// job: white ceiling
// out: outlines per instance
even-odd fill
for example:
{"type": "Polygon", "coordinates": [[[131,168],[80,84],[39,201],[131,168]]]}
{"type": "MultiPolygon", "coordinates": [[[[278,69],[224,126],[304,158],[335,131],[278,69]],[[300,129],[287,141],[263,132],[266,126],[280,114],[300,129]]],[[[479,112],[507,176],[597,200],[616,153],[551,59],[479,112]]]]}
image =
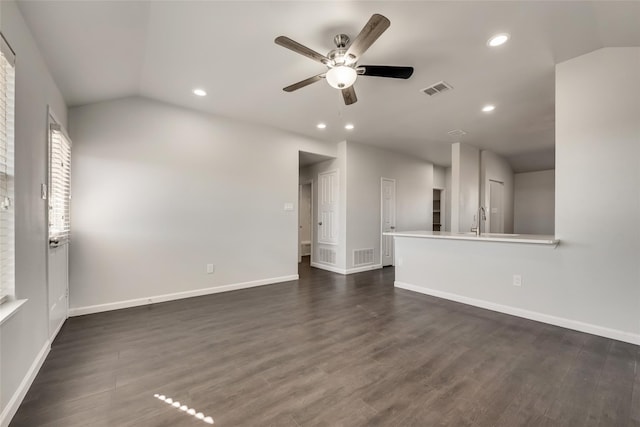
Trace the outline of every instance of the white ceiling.
{"type": "Polygon", "coordinates": [[[136,94],[228,117],[260,123],[330,141],[353,140],[405,152],[446,166],[450,164],[450,129],[462,129],[469,133],[461,140],[513,159],[514,168],[519,171],[553,168],[554,124],[554,64],[603,47],[620,46],[640,46],[640,2],[543,2],[425,2],[378,1],[374,2],[197,1],[108,1],[19,1],[19,6],[68,104],[73,106],[136,94]],[[324,66],[274,44],[274,38],[283,34],[324,54],[333,48],[333,35],[344,32],[354,38],[373,12],[388,16],[392,25],[361,59],[360,64],[415,66],[415,73],[409,81],[360,76],[355,86],[359,102],[345,107],[339,92],[322,81],[292,93],[282,92],[283,87],[324,71],[324,66]],[[430,98],[419,90],[442,79],[455,89],[430,98]],[[485,45],[488,38],[499,31],[511,33],[510,42],[492,50],[485,45]],[[190,93],[194,87],[202,87],[210,94],[203,99],[190,93]],[[488,115],[479,110],[487,103],[496,104],[496,111],[488,115]],[[342,128],[347,121],[356,124],[352,132],[342,128]],[[329,127],[321,132],[315,126],[321,120],[329,127]]]}

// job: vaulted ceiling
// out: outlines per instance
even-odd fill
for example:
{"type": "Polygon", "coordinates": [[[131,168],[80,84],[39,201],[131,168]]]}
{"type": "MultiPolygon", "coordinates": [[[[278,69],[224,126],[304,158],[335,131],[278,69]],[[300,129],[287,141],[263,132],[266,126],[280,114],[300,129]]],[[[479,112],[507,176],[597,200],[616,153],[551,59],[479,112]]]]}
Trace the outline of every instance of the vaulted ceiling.
{"type": "Polygon", "coordinates": [[[468,132],[460,140],[508,157],[517,171],[553,168],[554,126],[554,64],[603,47],[640,46],[640,2],[561,2],[557,1],[503,2],[426,2],[380,1],[372,2],[200,1],[52,1],[19,1],[20,8],[69,106],[81,105],[135,94],[214,114],[267,125],[328,141],[354,140],[411,154],[445,166],[450,164],[450,143],[455,141],[447,132],[458,128],[468,132]],[[274,38],[283,34],[324,54],[333,48],[333,35],[346,32],[353,39],[374,12],[390,18],[391,26],[365,54],[360,63],[382,65],[410,65],[416,69],[409,81],[360,76],[354,86],[360,101],[345,107],[340,93],[322,81],[292,93],[282,92],[283,87],[324,71],[324,66],[274,44],[274,38]],[[420,90],[443,79],[455,89],[429,98],[420,90]],[[510,42],[498,48],[487,48],[488,37],[501,32],[511,33],[510,42]],[[483,104],[495,104],[496,110],[488,115],[480,111],[483,104]],[[207,90],[208,96],[200,99],[191,92],[197,87],[207,90]],[[351,132],[343,128],[348,121],[356,126],[351,132]],[[316,129],[318,121],[328,124],[325,130],[316,129]]]}

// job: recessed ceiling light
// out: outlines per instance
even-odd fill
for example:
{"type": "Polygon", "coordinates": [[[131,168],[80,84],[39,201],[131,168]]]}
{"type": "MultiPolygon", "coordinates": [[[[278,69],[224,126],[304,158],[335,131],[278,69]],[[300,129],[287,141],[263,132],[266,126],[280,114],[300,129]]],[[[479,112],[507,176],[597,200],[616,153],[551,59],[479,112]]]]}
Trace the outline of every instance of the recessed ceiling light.
{"type": "Polygon", "coordinates": [[[207,95],[206,91],[205,91],[202,89],[195,89],[194,88],[193,93],[198,96],[203,97],[207,95]]]}
{"type": "Polygon", "coordinates": [[[316,127],[319,129],[324,129],[328,126],[324,123],[318,123],[316,127]]]}
{"type": "Polygon", "coordinates": [[[510,36],[508,33],[503,33],[492,36],[487,42],[488,47],[496,47],[501,45],[505,43],[509,40],[510,36]]]}
{"type": "Polygon", "coordinates": [[[354,129],[354,125],[352,124],[346,124],[345,127],[346,130],[352,130],[354,129]]]}
{"type": "Polygon", "coordinates": [[[482,109],[482,111],[486,113],[491,112],[495,110],[495,106],[493,105],[485,105],[482,109]]]}

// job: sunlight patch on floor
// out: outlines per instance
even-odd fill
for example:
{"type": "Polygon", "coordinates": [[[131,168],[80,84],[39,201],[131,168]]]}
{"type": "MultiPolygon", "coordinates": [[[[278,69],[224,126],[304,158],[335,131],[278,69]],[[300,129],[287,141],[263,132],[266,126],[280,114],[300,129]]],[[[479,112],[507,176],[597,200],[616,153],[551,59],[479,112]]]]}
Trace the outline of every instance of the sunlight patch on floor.
{"type": "Polygon", "coordinates": [[[214,424],[214,420],[209,416],[204,415],[202,412],[196,412],[196,409],[190,408],[186,405],[182,404],[178,401],[174,401],[173,399],[162,394],[154,394],[154,397],[170,405],[176,409],[180,410],[208,424],[214,424]]]}

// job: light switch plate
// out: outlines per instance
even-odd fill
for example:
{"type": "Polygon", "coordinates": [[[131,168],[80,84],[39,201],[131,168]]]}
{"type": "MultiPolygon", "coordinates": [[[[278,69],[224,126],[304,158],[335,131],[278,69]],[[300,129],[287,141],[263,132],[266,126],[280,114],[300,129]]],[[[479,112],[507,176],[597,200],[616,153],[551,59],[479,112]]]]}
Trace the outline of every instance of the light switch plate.
{"type": "Polygon", "coordinates": [[[292,211],[294,210],[294,206],[293,203],[292,203],[286,202],[288,203],[284,203],[284,211],[292,211]]]}
{"type": "Polygon", "coordinates": [[[522,286],[522,276],[520,275],[513,275],[513,286],[517,286],[518,287],[522,286]]]}

